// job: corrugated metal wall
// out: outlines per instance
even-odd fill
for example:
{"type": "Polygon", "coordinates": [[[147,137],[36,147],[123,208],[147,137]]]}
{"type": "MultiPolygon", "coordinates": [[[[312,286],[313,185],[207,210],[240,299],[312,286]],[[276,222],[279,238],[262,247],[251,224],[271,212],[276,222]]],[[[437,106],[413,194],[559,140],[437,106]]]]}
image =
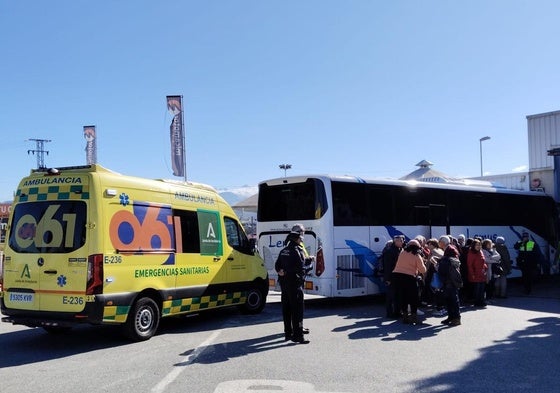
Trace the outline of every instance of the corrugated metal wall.
{"type": "Polygon", "coordinates": [[[510,189],[522,190],[526,191],[530,190],[529,176],[527,172],[521,173],[515,173],[495,175],[487,175],[483,177],[485,181],[486,180],[492,182],[495,186],[499,186],[504,187],[510,189]]]}
{"type": "Polygon", "coordinates": [[[544,169],[553,169],[554,165],[553,156],[548,156],[547,151],[555,147],[560,147],[560,111],[546,113],[527,116],[528,130],[529,166],[529,171],[544,169]]]}

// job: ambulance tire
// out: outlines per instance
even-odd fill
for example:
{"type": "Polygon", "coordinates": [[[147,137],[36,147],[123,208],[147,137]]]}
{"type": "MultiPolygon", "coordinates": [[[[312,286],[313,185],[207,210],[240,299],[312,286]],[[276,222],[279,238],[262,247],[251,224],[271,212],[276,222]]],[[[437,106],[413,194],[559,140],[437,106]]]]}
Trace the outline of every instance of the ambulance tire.
{"type": "Polygon", "coordinates": [[[125,324],[123,327],[125,336],[134,341],[144,341],[150,339],[156,332],[159,325],[160,315],[159,307],[154,300],[148,297],[142,297],[135,302],[130,311],[125,324]]]}
{"type": "Polygon", "coordinates": [[[246,303],[240,306],[240,310],[245,314],[257,314],[261,312],[264,308],[266,304],[266,291],[260,286],[256,286],[248,290],[246,303]]]}

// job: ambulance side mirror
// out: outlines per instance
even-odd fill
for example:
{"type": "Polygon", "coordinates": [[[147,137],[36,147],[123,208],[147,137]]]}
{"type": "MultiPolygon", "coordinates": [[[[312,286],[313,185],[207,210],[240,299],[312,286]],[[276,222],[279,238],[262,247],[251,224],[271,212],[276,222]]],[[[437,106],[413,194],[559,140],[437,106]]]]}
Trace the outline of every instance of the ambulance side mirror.
{"type": "Polygon", "coordinates": [[[254,255],[257,248],[257,243],[256,238],[250,238],[249,241],[249,247],[248,247],[252,255],[254,255]]]}

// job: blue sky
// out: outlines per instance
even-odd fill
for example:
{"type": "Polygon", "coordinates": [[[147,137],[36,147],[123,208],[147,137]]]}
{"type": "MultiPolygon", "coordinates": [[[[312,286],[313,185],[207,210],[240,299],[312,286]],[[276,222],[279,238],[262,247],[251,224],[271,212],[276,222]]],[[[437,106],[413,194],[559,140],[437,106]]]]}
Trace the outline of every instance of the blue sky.
{"type": "Polygon", "coordinates": [[[480,172],[479,139],[487,134],[491,139],[483,143],[485,174],[499,174],[526,169],[528,160],[526,116],[560,109],[560,53],[558,49],[560,2],[535,0],[409,1],[339,0],[225,1],[100,1],[66,0],[50,1],[4,1],[0,3],[0,154],[1,160],[0,201],[10,200],[20,178],[36,166],[37,158],[26,151],[36,148],[29,138],[47,139],[45,162],[48,167],[86,164],[83,125],[97,125],[98,163],[118,172],[153,178],[173,178],[170,157],[169,126],[171,118],[166,109],[165,95],[184,95],[188,179],[226,189],[255,184],[267,178],[283,176],[278,164],[291,163],[291,175],[314,173],[353,174],[362,177],[401,177],[416,169],[415,164],[424,159],[434,162],[434,168],[453,176],[478,176],[480,172]]]}

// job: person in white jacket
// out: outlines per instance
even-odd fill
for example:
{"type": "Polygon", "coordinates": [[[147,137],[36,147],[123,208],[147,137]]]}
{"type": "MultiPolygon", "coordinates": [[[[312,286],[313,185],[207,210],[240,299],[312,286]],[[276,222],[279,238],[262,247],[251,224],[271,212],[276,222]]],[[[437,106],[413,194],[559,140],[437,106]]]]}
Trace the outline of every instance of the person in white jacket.
{"type": "Polygon", "coordinates": [[[503,298],[507,297],[507,277],[511,272],[511,257],[503,236],[499,236],[496,238],[495,247],[496,251],[500,254],[501,258],[500,264],[503,270],[502,274],[497,278],[495,282],[495,298],[503,298]]]}
{"type": "Polygon", "coordinates": [[[494,264],[500,264],[501,258],[500,254],[496,251],[492,240],[488,239],[484,239],[482,242],[482,250],[485,260],[486,264],[488,265],[487,274],[487,283],[485,289],[486,301],[491,300],[494,294],[495,284],[496,277],[492,273],[494,269],[492,268],[494,264]]]}

